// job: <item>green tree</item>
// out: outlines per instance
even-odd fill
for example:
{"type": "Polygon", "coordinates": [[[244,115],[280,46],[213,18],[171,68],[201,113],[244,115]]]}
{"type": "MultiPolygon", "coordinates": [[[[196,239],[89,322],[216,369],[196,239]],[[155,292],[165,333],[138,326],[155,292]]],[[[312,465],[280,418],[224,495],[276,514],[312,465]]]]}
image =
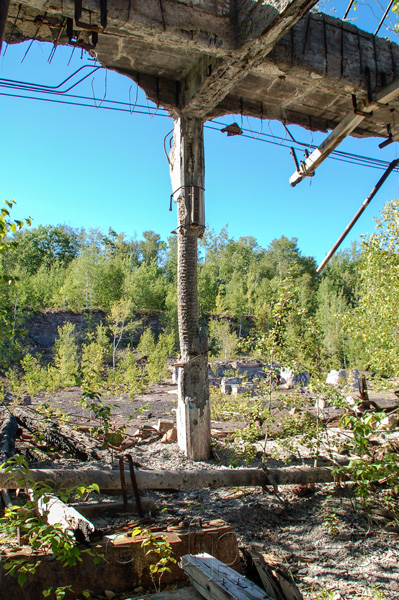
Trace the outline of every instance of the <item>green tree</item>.
{"type": "Polygon", "coordinates": [[[65,267],[77,256],[79,249],[78,235],[74,231],[64,226],[45,226],[41,225],[34,229],[21,232],[17,235],[18,247],[16,255],[16,260],[19,266],[27,273],[31,275],[37,272],[41,266],[49,268],[56,263],[60,264],[65,267]]]}
{"type": "Polygon", "coordinates": [[[148,265],[153,263],[159,266],[162,262],[163,255],[166,245],[161,239],[160,235],[152,231],[144,231],[142,235],[143,235],[144,240],[139,242],[139,250],[142,262],[148,265]]]}
{"type": "Polygon", "coordinates": [[[131,301],[123,298],[112,304],[107,320],[108,325],[112,335],[112,363],[113,371],[115,371],[116,353],[124,336],[129,332],[138,327],[139,322],[134,323],[129,319],[132,315],[132,308],[131,301]]]}
{"type": "Polygon", "coordinates": [[[362,341],[364,350],[364,367],[389,375],[399,375],[399,355],[398,351],[399,343],[399,199],[387,203],[381,212],[381,218],[376,220],[376,233],[363,237],[361,247],[361,259],[359,269],[360,280],[359,291],[359,302],[348,321],[353,339],[362,341]]]}
{"type": "Polygon", "coordinates": [[[218,356],[226,361],[234,358],[236,352],[238,339],[236,333],[232,329],[228,319],[220,317],[217,317],[210,320],[208,327],[209,337],[213,354],[218,356]]]}
{"type": "Polygon", "coordinates": [[[165,301],[168,289],[167,280],[160,269],[155,262],[149,264],[143,263],[131,272],[127,274],[124,284],[123,292],[123,296],[129,299],[132,303],[133,308],[136,310],[144,309],[149,310],[163,310],[165,307],[165,301]]]}
{"type": "MultiPolygon", "coordinates": [[[[13,357],[13,353],[15,346],[15,340],[17,317],[17,304],[12,305],[10,311],[10,297],[14,291],[16,280],[8,269],[10,254],[18,250],[18,242],[15,238],[15,234],[21,230],[24,225],[24,221],[10,219],[10,211],[13,207],[16,201],[13,200],[9,201],[4,201],[5,206],[0,211],[0,320],[0,364],[3,368],[8,366],[13,357]]],[[[30,226],[31,222],[31,218],[25,219],[25,224],[30,226]]]]}
{"type": "Polygon", "coordinates": [[[76,340],[75,325],[70,322],[66,322],[63,326],[58,328],[58,334],[59,336],[54,345],[54,363],[59,372],[62,386],[65,387],[76,384],[79,366],[78,359],[78,346],[76,340]]]}

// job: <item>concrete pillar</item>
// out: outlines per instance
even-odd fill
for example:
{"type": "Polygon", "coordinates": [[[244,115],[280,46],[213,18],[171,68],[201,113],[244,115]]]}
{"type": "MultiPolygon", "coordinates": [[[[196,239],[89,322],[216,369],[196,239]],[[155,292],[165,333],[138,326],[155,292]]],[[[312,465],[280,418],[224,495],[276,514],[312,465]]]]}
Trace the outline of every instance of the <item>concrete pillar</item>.
{"type": "Polygon", "coordinates": [[[180,117],[175,120],[173,147],[170,154],[170,167],[173,195],[178,207],[178,224],[177,228],[178,242],[178,312],[180,351],[178,386],[177,428],[179,446],[190,459],[202,460],[210,458],[210,421],[207,338],[202,338],[199,332],[198,313],[197,262],[197,239],[203,234],[205,227],[204,204],[204,153],[202,120],[194,118],[180,117]]]}

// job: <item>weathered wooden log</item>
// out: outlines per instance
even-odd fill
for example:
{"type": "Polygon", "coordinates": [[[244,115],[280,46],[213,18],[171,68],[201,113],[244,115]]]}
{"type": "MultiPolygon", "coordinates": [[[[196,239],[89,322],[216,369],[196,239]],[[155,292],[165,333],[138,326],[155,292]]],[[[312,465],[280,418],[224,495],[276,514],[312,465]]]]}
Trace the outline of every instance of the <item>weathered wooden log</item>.
{"type": "Polygon", "coordinates": [[[66,504],[52,494],[46,494],[46,496],[40,498],[37,503],[37,510],[39,515],[46,517],[48,524],[53,525],[59,525],[64,532],[71,532],[75,537],[77,541],[81,543],[88,542],[96,535],[102,535],[91,522],[81,514],[73,507],[66,504]]]}
{"type": "Polygon", "coordinates": [[[104,459],[105,453],[97,443],[90,439],[85,435],[80,433],[65,425],[61,425],[52,420],[46,419],[46,421],[21,408],[17,408],[14,412],[18,423],[32,433],[42,435],[47,443],[81,460],[96,459],[94,460],[104,459]]]}
{"type": "MultiPolygon", "coordinates": [[[[16,419],[10,412],[5,412],[2,416],[0,427],[0,465],[4,463],[15,454],[15,441],[18,429],[18,424],[16,419]]],[[[0,491],[2,500],[5,506],[7,507],[11,506],[12,502],[9,493],[7,489],[1,489],[0,491]]]]}
{"type": "MultiPolygon", "coordinates": [[[[249,487],[271,485],[285,485],[333,482],[334,478],[332,467],[311,468],[299,467],[290,468],[270,469],[266,471],[259,469],[235,469],[176,471],[134,471],[139,489],[143,490],[219,488],[224,487],[249,487]]],[[[88,485],[95,483],[102,489],[121,489],[120,470],[101,470],[89,469],[85,470],[47,469],[32,469],[29,475],[33,481],[51,480],[55,489],[72,488],[78,485],[88,485]]],[[[12,490],[21,486],[21,480],[26,476],[19,471],[15,470],[6,475],[0,471],[0,487],[7,487],[12,490]]],[[[128,489],[132,490],[129,471],[125,471],[125,478],[128,489]]]]}
{"type": "Polygon", "coordinates": [[[17,433],[18,427],[17,419],[10,413],[6,412],[2,417],[0,424],[0,459],[1,463],[4,462],[15,454],[15,441],[17,433]]]}

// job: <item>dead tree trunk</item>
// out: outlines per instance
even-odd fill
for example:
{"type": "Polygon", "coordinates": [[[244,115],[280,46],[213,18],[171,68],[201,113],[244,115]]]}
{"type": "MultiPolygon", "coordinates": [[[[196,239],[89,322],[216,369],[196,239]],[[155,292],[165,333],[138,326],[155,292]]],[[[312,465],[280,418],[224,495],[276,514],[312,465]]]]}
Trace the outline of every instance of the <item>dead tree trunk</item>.
{"type": "MultiPolygon", "coordinates": [[[[15,440],[18,429],[17,419],[10,413],[4,413],[0,423],[0,465],[4,463],[15,454],[15,440]]],[[[0,493],[5,506],[10,506],[12,503],[7,489],[1,489],[0,493]]]]}
{"type": "Polygon", "coordinates": [[[200,336],[198,318],[197,259],[197,239],[203,235],[205,227],[204,202],[204,161],[203,124],[200,119],[181,117],[175,120],[173,147],[170,154],[170,166],[173,196],[178,206],[178,312],[180,352],[178,387],[178,407],[177,416],[178,444],[188,457],[194,460],[208,459],[210,455],[210,419],[209,396],[207,339],[200,336]]]}
{"type": "Polygon", "coordinates": [[[65,452],[85,461],[89,459],[99,460],[104,459],[105,454],[100,448],[98,444],[91,440],[86,436],[76,431],[65,425],[60,425],[54,421],[47,419],[44,422],[39,415],[33,414],[18,407],[15,411],[15,416],[19,424],[32,433],[42,435],[47,444],[53,445],[65,452]]]}

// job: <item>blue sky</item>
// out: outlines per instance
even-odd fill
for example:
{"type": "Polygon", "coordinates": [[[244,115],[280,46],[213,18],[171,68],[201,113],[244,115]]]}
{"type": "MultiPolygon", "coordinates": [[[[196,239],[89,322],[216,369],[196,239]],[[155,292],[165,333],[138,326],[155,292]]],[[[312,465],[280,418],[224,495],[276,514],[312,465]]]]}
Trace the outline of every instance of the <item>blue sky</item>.
{"type": "MultiPolygon", "coordinates": [[[[154,115],[155,107],[140,92],[137,102],[145,106],[143,115],[0,96],[1,132],[0,159],[0,200],[15,198],[17,205],[13,211],[16,218],[32,216],[34,225],[63,223],[76,227],[99,227],[106,231],[110,227],[131,237],[151,228],[165,239],[176,226],[176,209],[169,213],[170,184],[168,166],[163,147],[165,135],[173,128],[172,119],[154,115]]],[[[206,179],[206,220],[217,232],[227,223],[231,237],[253,235],[263,247],[279,236],[297,237],[300,250],[320,262],[383,173],[375,170],[327,159],[314,176],[291,189],[288,180],[295,167],[288,148],[241,137],[228,138],[219,131],[205,129],[206,179]]],[[[56,85],[83,65],[92,64],[76,50],[69,64],[71,48],[58,48],[52,61],[48,63],[51,45],[34,42],[22,63],[28,44],[7,47],[0,60],[0,78],[56,85]]],[[[125,77],[100,69],[76,88],[74,93],[102,98],[106,89],[106,99],[135,102],[136,85],[125,77]]],[[[399,196],[399,174],[393,173],[357,224],[344,246],[373,229],[373,220],[387,201],[399,196]]],[[[379,139],[357,140],[350,137],[340,146],[340,150],[391,161],[398,156],[398,143],[392,144],[382,151],[378,147],[379,139]]],[[[360,5],[348,15],[362,28],[374,31],[385,6],[371,5],[360,5]]],[[[290,127],[291,134],[307,143],[320,143],[325,135],[315,134],[297,127],[290,127]]],[[[263,121],[262,132],[283,138],[285,133],[281,123],[263,121]]],[[[253,130],[255,138],[261,127],[260,121],[243,118],[242,126],[253,130]]],[[[343,16],[347,2],[335,3],[335,16],[343,16]]],[[[241,116],[221,118],[224,123],[241,122],[241,116]]],[[[384,26],[379,34],[394,37],[384,26]]],[[[0,94],[15,93],[0,86],[0,94]]]]}

